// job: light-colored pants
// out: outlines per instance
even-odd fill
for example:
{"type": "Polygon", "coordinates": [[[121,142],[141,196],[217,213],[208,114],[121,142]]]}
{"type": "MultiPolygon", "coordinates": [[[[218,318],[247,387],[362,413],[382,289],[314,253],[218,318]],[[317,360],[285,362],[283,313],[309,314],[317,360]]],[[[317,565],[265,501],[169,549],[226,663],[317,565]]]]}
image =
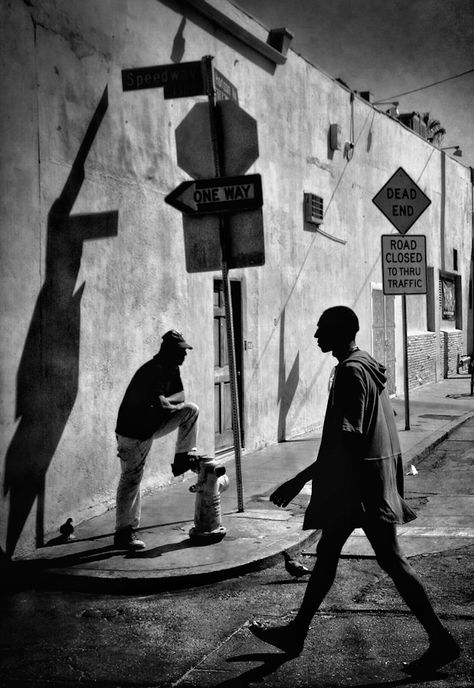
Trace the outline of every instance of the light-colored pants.
{"type": "Polygon", "coordinates": [[[151,448],[153,440],[163,436],[177,429],[178,431],[175,453],[188,452],[196,449],[199,408],[195,403],[185,403],[184,408],[174,411],[169,418],[150,438],[143,440],[125,437],[117,434],[117,448],[121,466],[121,475],[117,489],[116,504],[116,531],[129,526],[137,528],[140,522],[141,508],[141,500],[140,485],[144,471],[146,458],[151,448]]]}

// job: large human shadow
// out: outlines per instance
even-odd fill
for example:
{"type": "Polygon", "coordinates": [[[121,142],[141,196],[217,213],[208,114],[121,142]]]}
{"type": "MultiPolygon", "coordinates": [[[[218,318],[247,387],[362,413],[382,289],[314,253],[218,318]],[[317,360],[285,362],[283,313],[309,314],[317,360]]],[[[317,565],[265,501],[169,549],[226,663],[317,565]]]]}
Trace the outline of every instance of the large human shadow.
{"type": "Polygon", "coordinates": [[[89,124],[61,194],[54,202],[48,214],[45,268],[45,278],[36,303],[17,374],[17,381],[15,417],[19,422],[6,454],[4,495],[10,494],[6,544],[6,555],[12,556],[33,506],[37,501],[36,520],[36,547],[44,544],[44,510],[46,474],[72,410],[78,391],[80,333],[80,308],[85,282],[75,291],[84,242],[118,235],[118,211],[78,215],[70,215],[84,180],[84,164],[108,107],[108,92],[106,86],[89,124]]]}

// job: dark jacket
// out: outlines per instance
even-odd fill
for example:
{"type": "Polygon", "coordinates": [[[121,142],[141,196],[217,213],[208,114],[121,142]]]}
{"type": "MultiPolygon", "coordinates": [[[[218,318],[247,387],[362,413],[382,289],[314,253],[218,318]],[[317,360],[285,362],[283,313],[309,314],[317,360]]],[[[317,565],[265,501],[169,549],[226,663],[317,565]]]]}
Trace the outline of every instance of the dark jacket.
{"type": "Polygon", "coordinates": [[[163,408],[159,399],[160,394],[167,397],[183,390],[183,387],[178,366],[172,365],[162,354],[158,353],[149,361],[139,368],[133,377],[126,391],[119,409],[116,429],[116,433],[127,437],[144,440],[152,436],[170,416],[170,411],[163,408]]]}
{"type": "Polygon", "coordinates": [[[319,528],[338,521],[353,522],[355,527],[360,525],[367,519],[378,519],[402,524],[417,517],[403,499],[403,467],[399,440],[392,407],[386,389],[385,368],[364,351],[356,350],[337,366],[329,396],[320,448],[314,467],[312,497],[305,515],[304,528],[319,528]],[[357,441],[349,445],[345,437],[348,433],[354,435],[357,441]]]}

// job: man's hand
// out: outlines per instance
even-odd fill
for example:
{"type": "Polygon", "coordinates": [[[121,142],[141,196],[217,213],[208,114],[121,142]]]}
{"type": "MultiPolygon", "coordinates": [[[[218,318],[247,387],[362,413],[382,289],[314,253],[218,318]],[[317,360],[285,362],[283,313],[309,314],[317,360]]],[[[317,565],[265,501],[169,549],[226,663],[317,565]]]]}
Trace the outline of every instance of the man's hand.
{"type": "Polygon", "coordinates": [[[273,492],[270,497],[270,501],[280,507],[285,507],[297,496],[304,486],[306,481],[302,480],[298,475],[297,477],[291,479],[284,483],[273,492]]]}
{"type": "Polygon", "coordinates": [[[163,408],[168,410],[171,411],[175,411],[183,408],[184,404],[185,403],[179,402],[171,403],[168,398],[164,397],[166,396],[161,395],[159,398],[161,404],[163,408]]]}

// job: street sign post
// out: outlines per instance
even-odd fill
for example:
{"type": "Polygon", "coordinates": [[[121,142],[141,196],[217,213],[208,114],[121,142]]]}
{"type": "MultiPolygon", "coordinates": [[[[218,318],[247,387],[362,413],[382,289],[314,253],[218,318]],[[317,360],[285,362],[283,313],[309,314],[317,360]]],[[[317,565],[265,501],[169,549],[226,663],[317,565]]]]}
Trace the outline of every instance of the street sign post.
{"type": "Polygon", "coordinates": [[[122,70],[122,85],[124,92],[162,87],[165,99],[207,94],[208,103],[198,103],[185,118],[176,131],[178,165],[198,181],[184,182],[165,198],[168,203],[183,211],[186,259],[188,271],[198,271],[189,267],[197,256],[198,269],[216,269],[217,262],[222,269],[232,405],[232,425],[234,441],[238,511],[244,512],[241,466],[241,434],[231,295],[228,273],[229,268],[264,264],[264,258],[261,179],[259,175],[241,177],[258,157],[257,125],[255,120],[238,106],[237,88],[213,66],[212,56],[205,56],[199,61],[122,70]],[[207,235],[207,243],[202,241],[207,235]]]}
{"type": "Polygon", "coordinates": [[[422,235],[412,235],[402,238],[395,235],[381,235],[382,255],[383,293],[387,295],[426,294],[427,289],[426,237],[422,235]]]}
{"type": "Polygon", "coordinates": [[[402,310],[404,353],[404,386],[405,408],[405,429],[410,430],[409,409],[408,356],[407,314],[406,307],[406,294],[426,294],[427,287],[426,237],[422,235],[413,235],[401,237],[393,235],[381,235],[382,253],[383,293],[387,295],[402,295],[402,310]]]}
{"type": "Polygon", "coordinates": [[[409,176],[404,169],[400,167],[373,198],[373,202],[385,216],[395,227],[401,234],[405,234],[426,209],[430,205],[431,201],[418,186],[409,176]]]}
{"type": "Polygon", "coordinates": [[[215,178],[206,180],[188,181],[182,183],[166,197],[164,201],[184,213],[193,215],[215,213],[241,212],[247,210],[252,210],[262,206],[262,195],[261,176],[257,174],[244,176],[215,178]]]}
{"type": "MultiPolygon", "coordinates": [[[[244,511],[243,484],[241,466],[241,436],[240,417],[234,335],[231,292],[229,277],[229,271],[230,243],[228,235],[228,225],[223,214],[219,214],[219,234],[221,253],[222,278],[223,282],[228,355],[232,406],[232,427],[233,433],[238,509],[239,513],[244,511]]],[[[223,154],[223,141],[222,110],[219,118],[218,107],[230,104],[239,110],[239,106],[232,100],[223,100],[218,103],[212,62],[212,57],[208,56],[202,59],[205,63],[208,91],[209,120],[212,145],[211,149],[215,168],[215,176],[220,177],[226,174],[239,174],[245,172],[253,161],[249,162],[247,168],[230,170],[222,164],[226,159],[223,154]]]]}
{"type": "MultiPolygon", "coordinates": [[[[391,235],[383,235],[382,240],[382,256],[383,288],[384,294],[398,294],[402,296],[402,311],[404,354],[404,388],[405,410],[405,430],[410,430],[408,363],[408,346],[406,294],[426,294],[426,240],[424,236],[412,236],[408,239],[401,239],[391,235]]],[[[431,201],[405,171],[401,166],[372,199],[374,203],[401,234],[405,235],[429,205],[431,201]]]]}

